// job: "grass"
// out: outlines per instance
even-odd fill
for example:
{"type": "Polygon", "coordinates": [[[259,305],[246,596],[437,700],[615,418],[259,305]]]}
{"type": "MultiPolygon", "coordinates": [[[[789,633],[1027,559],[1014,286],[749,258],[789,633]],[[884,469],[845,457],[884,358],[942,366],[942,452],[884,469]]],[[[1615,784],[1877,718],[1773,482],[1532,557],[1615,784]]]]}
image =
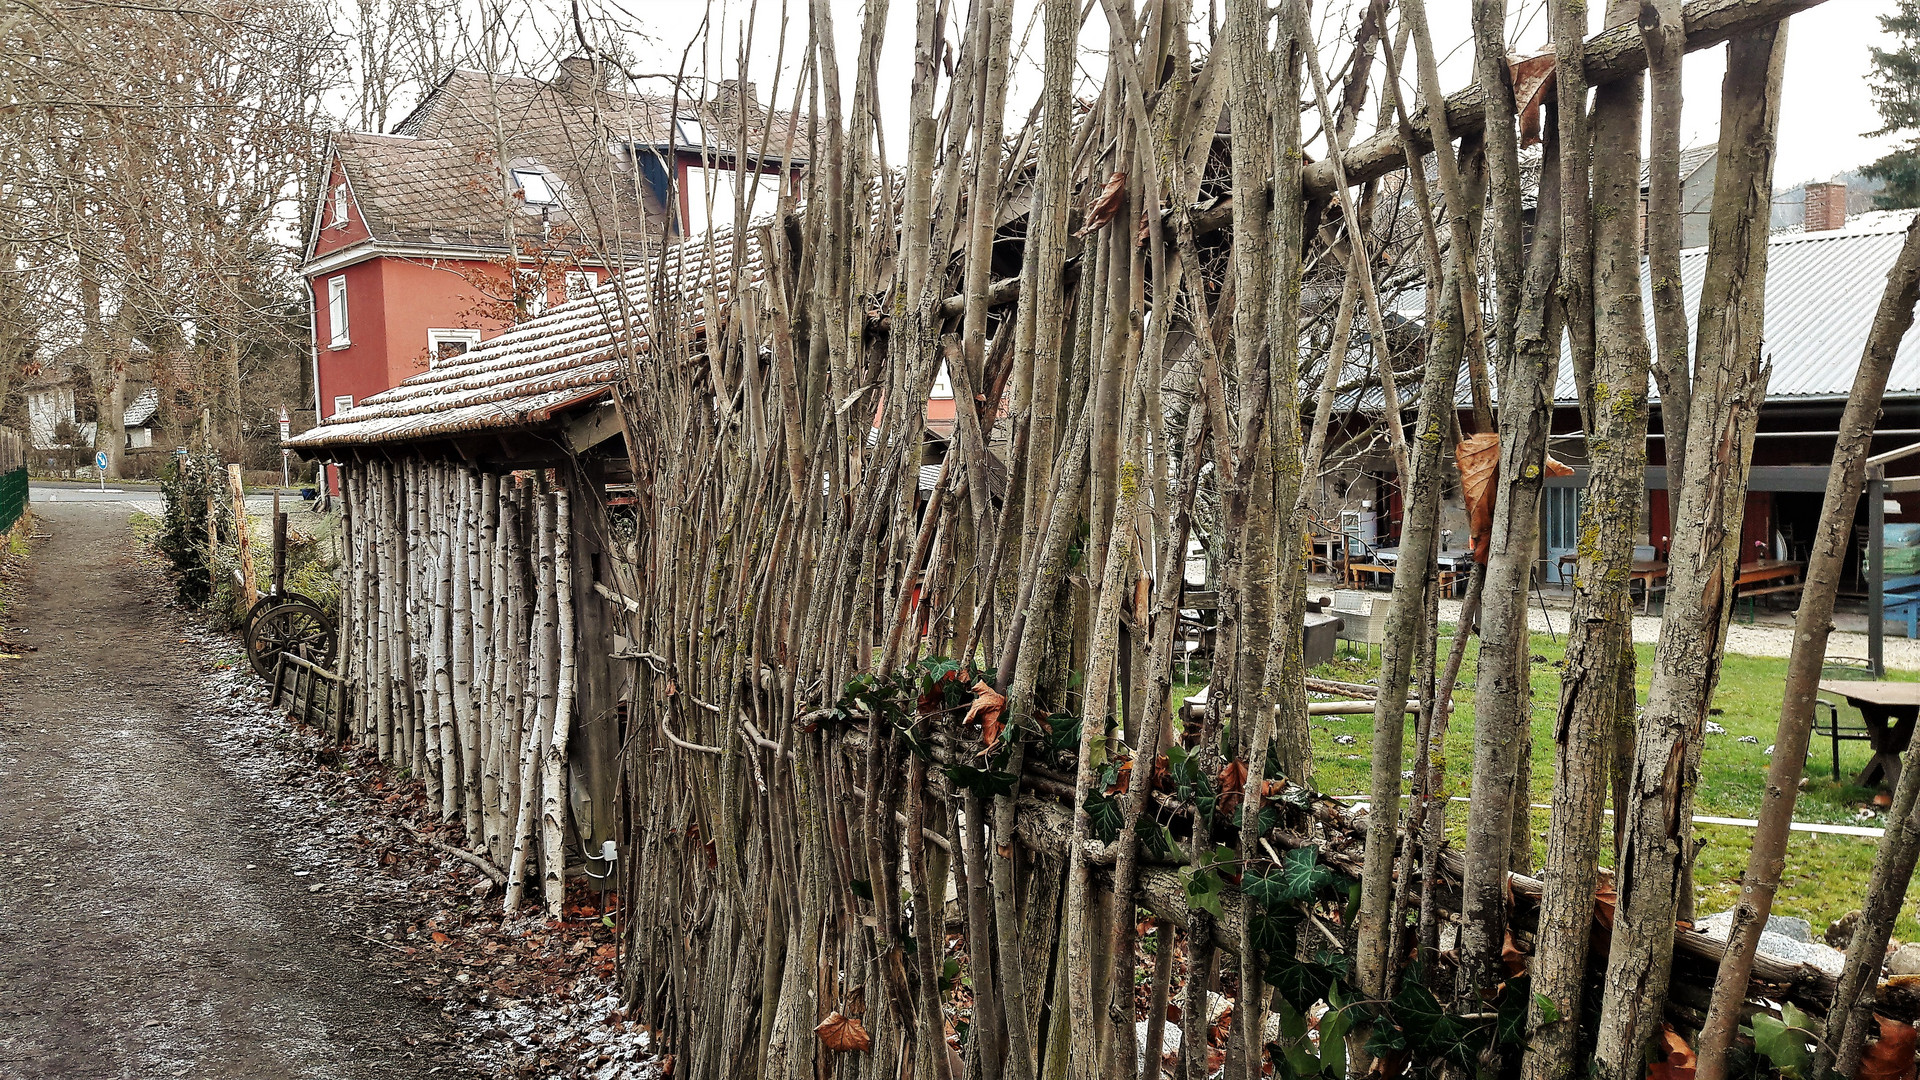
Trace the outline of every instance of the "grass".
{"type": "MultiPolygon", "coordinates": [[[[1695,801],[1696,815],[1753,818],[1759,809],[1785,681],[1786,660],[1727,654],[1710,716],[1727,733],[1707,736],[1695,801]]],[[[1829,923],[1861,904],[1877,845],[1874,838],[1796,832],[1790,837],[1787,866],[1774,912],[1809,919],[1817,936],[1829,923]]],[[[1533,708],[1530,782],[1536,867],[1544,858],[1554,771],[1553,714],[1558,700],[1564,640],[1535,634],[1531,639],[1533,708]]],[[[1830,744],[1816,737],[1795,811],[1796,821],[1881,826],[1881,814],[1863,820],[1859,812],[1874,793],[1850,782],[1871,756],[1865,742],[1842,742],[1840,778],[1832,777],[1830,744]]],[[[1370,788],[1372,716],[1312,717],[1315,787],[1332,795],[1365,794],[1370,788]],[[1355,745],[1340,745],[1335,736],[1353,736],[1355,745]]],[[[1749,828],[1700,824],[1695,833],[1707,841],[1696,863],[1697,910],[1702,915],[1730,908],[1736,900],[1753,833],[1749,828]]],[[[1469,795],[1473,734],[1472,687],[1478,640],[1469,644],[1445,746],[1452,795],[1469,795]]],[[[1343,654],[1314,674],[1363,683],[1377,675],[1378,663],[1343,654]]],[[[1637,683],[1643,703],[1652,667],[1653,646],[1637,646],[1637,683]]],[[[1920,922],[1908,906],[1893,931],[1900,940],[1920,940],[1920,922]]],[[[1461,839],[1466,804],[1452,803],[1448,828],[1456,843],[1461,839]]],[[[1888,679],[1920,680],[1920,672],[1889,672],[1888,679]]],[[[1407,730],[1407,763],[1411,766],[1414,734],[1411,718],[1407,730]]],[[[1842,721],[1860,722],[1856,712],[1841,702],[1842,721]]],[[[1176,703],[1201,686],[1176,687],[1176,703]]],[[[1611,864],[1610,850],[1600,860],[1611,864]]]]}

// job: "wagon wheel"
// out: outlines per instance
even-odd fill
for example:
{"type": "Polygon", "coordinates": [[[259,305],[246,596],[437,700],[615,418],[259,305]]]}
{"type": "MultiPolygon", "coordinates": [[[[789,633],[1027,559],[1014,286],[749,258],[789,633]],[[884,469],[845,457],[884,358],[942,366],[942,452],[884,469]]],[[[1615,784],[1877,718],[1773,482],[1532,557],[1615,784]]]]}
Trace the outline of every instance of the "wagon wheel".
{"type": "Polygon", "coordinates": [[[302,594],[290,591],[283,591],[277,594],[270,593],[264,594],[250,607],[243,620],[243,636],[250,639],[255,625],[261,616],[274,607],[290,603],[301,603],[314,608],[320,608],[318,602],[302,594]]]}
{"type": "Polygon", "coordinates": [[[272,678],[280,653],[289,651],[321,667],[328,667],[333,663],[337,641],[334,625],[322,609],[308,602],[296,600],[281,603],[265,611],[247,628],[246,643],[250,660],[256,671],[264,678],[272,678]]]}

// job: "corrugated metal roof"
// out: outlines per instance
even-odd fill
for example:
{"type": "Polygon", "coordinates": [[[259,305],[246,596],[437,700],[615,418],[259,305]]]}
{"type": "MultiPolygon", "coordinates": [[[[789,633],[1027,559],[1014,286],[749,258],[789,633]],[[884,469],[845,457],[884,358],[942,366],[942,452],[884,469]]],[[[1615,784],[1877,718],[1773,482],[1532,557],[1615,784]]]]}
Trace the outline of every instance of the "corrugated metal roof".
{"type": "MultiPolygon", "coordinates": [[[[306,450],[411,441],[491,429],[503,429],[545,421],[558,409],[600,396],[617,380],[630,319],[635,349],[648,348],[646,325],[654,288],[652,265],[624,275],[472,349],[365,400],[286,442],[289,447],[306,450]],[[628,317],[623,320],[618,297],[622,289],[630,300],[628,317]]],[[[727,279],[736,247],[732,230],[722,230],[669,249],[660,278],[688,310],[684,329],[699,329],[702,294],[711,287],[725,303],[727,279]]],[[[764,273],[757,236],[752,229],[740,252],[750,281],[758,283],[764,273]]]]}
{"type": "MultiPolygon", "coordinates": [[[[1840,230],[1780,235],[1769,241],[1764,316],[1764,351],[1773,366],[1768,398],[1843,398],[1848,395],[1891,268],[1902,246],[1911,211],[1896,215],[1876,215],[1840,230]]],[[[1920,396],[1920,328],[1914,329],[1900,343],[1887,388],[1887,397],[1920,396]]],[[[1681,277],[1690,338],[1694,327],[1708,250],[1699,248],[1681,253],[1681,277]]],[[[1570,403],[1577,400],[1570,364],[1562,362],[1556,389],[1557,402],[1570,403]]],[[[1650,279],[1643,260],[1642,290],[1648,310],[1648,337],[1652,339],[1650,279]]]]}

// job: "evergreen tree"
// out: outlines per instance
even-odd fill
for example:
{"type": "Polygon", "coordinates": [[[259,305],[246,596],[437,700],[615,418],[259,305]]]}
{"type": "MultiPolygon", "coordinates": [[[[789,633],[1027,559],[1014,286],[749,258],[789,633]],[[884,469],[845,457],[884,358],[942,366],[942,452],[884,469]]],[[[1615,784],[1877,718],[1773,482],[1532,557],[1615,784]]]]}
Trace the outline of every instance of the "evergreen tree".
{"type": "Polygon", "coordinates": [[[1906,136],[1905,145],[1864,168],[1864,175],[1884,182],[1886,186],[1875,198],[1876,206],[1883,209],[1920,206],[1920,0],[1899,0],[1897,12],[1879,17],[1883,30],[1895,37],[1896,47],[1891,50],[1873,48],[1869,81],[1883,124],[1873,135],[1893,134],[1906,136]]]}

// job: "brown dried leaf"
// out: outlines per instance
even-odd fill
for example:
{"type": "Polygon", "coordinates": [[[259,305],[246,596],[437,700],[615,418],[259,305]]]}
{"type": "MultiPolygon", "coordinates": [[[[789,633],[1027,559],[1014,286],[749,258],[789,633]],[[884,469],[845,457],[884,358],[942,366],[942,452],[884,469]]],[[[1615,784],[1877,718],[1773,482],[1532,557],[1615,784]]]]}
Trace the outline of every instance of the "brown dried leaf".
{"type": "Polygon", "coordinates": [[[974,700],[964,719],[965,724],[980,723],[982,730],[983,752],[991,750],[999,741],[1003,728],[1003,716],[1007,699],[983,680],[973,684],[974,700]]]}
{"type": "Polygon", "coordinates": [[[1671,1024],[1663,1023],[1656,1042],[1659,1057],[1648,1065],[1648,1080],[1693,1080],[1697,1066],[1696,1053],[1674,1029],[1671,1024]]]}
{"type": "Polygon", "coordinates": [[[1217,813],[1231,818],[1242,801],[1248,771],[1245,763],[1237,760],[1226,764],[1216,777],[1218,792],[1217,813]]]}
{"type": "Polygon", "coordinates": [[[835,1010],[814,1029],[824,1045],[831,1050],[846,1052],[868,1052],[871,1048],[871,1039],[858,1019],[846,1016],[835,1010]]]}
{"type": "Polygon", "coordinates": [[[1510,69],[1515,101],[1519,106],[1522,147],[1529,147],[1541,142],[1542,116],[1545,96],[1554,84],[1554,54],[1547,53],[1511,63],[1510,69]]]}
{"type": "Polygon", "coordinates": [[[1501,953],[1501,963],[1510,977],[1517,977],[1526,973],[1529,963],[1529,957],[1520,949],[1510,927],[1506,930],[1501,953]]]}
{"type": "Polygon", "coordinates": [[[1085,238],[1111,221],[1117,213],[1124,198],[1125,186],[1128,175],[1125,171],[1116,171],[1108,180],[1099,194],[1088,206],[1083,226],[1076,235],[1085,238]]]}
{"type": "Polygon", "coordinates": [[[1879,1039],[1865,1047],[1857,1075],[1857,1080],[1913,1080],[1916,1075],[1916,1038],[1917,1032],[1913,1026],[1876,1014],[1879,1027],[1879,1039]]]}

